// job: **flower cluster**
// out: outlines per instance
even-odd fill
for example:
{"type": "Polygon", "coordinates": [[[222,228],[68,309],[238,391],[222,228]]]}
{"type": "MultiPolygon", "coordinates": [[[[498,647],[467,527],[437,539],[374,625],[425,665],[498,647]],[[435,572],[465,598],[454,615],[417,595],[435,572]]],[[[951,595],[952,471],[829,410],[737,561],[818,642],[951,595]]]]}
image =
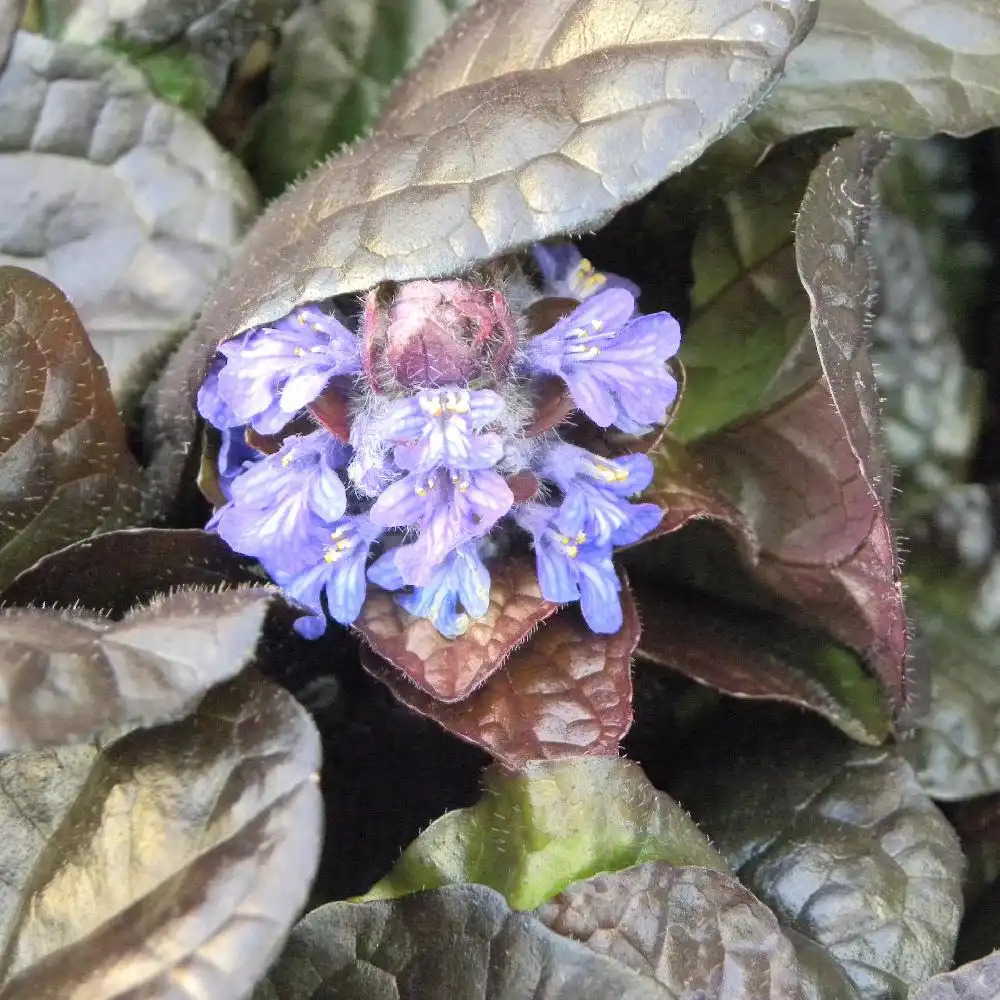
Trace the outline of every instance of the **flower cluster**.
{"type": "Polygon", "coordinates": [[[666,364],[679,347],[679,327],[667,313],[639,314],[636,287],[622,278],[596,271],[571,244],[534,248],[542,289],[522,283],[507,294],[470,280],[417,281],[368,293],[356,325],[337,313],[310,306],[223,343],[198,396],[198,411],[221,432],[218,482],[227,500],[208,524],[236,551],[256,558],[285,593],[309,612],[295,624],[301,634],[315,638],[325,631],[327,615],[348,625],[360,615],[370,583],[392,592],[409,613],[429,619],[444,636],[458,636],[489,609],[491,561],[532,541],[541,591],[548,600],[579,603],[591,629],[608,634],[621,628],[620,583],[611,558],[614,547],[633,543],[656,527],[663,513],[656,505],[630,501],[650,484],[653,465],[643,453],[608,459],[572,442],[581,421],[549,426],[535,418],[540,398],[555,383],[567,398],[564,415],[577,411],[599,427],[640,435],[662,422],[678,391],[666,364]],[[531,330],[526,316],[543,300],[570,304],[548,329],[531,330]]]}

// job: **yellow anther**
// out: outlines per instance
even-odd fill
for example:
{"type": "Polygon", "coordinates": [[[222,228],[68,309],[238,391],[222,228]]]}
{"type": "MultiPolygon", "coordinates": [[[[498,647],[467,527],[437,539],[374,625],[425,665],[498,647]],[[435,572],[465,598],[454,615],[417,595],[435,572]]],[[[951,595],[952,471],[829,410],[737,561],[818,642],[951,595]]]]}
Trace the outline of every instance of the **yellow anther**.
{"type": "Polygon", "coordinates": [[[561,535],[559,541],[564,545],[570,545],[570,538],[566,535],[561,535]]]}
{"type": "Polygon", "coordinates": [[[299,324],[304,325],[308,322],[305,314],[301,313],[297,315],[297,320],[299,324]]]}
{"type": "Polygon", "coordinates": [[[578,557],[578,547],[575,545],[569,545],[564,549],[566,556],[572,559],[578,557]]]}
{"type": "Polygon", "coordinates": [[[604,325],[602,320],[595,318],[590,321],[590,325],[595,330],[593,331],[598,332],[602,329],[604,325]]]}
{"type": "Polygon", "coordinates": [[[575,539],[576,543],[581,544],[585,543],[587,541],[587,537],[586,533],[581,531],[577,534],[575,539]]]}
{"type": "Polygon", "coordinates": [[[292,457],[289,455],[285,455],[281,460],[281,464],[283,468],[287,468],[291,465],[292,461],[292,457]]]}
{"type": "Polygon", "coordinates": [[[425,496],[427,492],[425,488],[421,486],[417,486],[415,489],[416,494],[421,497],[425,496]]]}
{"type": "Polygon", "coordinates": [[[331,564],[336,561],[340,557],[340,553],[332,549],[329,549],[324,552],[323,560],[329,564],[331,564]]]}
{"type": "Polygon", "coordinates": [[[293,350],[293,354],[297,357],[302,357],[306,355],[306,351],[301,347],[295,347],[293,350]]]}

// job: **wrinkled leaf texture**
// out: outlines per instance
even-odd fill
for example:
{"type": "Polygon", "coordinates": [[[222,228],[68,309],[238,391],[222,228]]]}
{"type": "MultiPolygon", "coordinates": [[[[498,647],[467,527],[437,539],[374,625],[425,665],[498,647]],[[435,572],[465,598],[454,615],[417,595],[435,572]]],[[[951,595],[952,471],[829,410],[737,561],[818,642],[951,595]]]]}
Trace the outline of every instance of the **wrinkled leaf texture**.
{"type": "Polygon", "coordinates": [[[340,1000],[606,1000],[676,1000],[675,996],[654,981],[549,930],[530,914],[512,912],[500,894],[483,885],[454,885],[392,901],[328,904],[310,912],[295,928],[280,959],[253,995],[253,1000],[310,1000],[320,995],[336,996],[340,1000]]]}
{"type": "Polygon", "coordinates": [[[499,890],[515,909],[533,909],[572,883],[602,871],[611,871],[654,860],[726,870],[723,862],[685,812],[670,797],[654,789],[638,765],[621,759],[604,757],[530,763],[517,773],[505,772],[496,765],[486,772],[483,796],[474,807],[449,812],[433,823],[408,847],[391,873],[374,886],[365,899],[392,898],[449,884],[477,882],[499,890]]]}
{"type": "Polygon", "coordinates": [[[262,588],[217,593],[189,590],[162,597],[149,606],[137,608],[116,623],[84,613],[65,613],[33,608],[0,611],[0,752],[70,743],[90,737],[108,726],[152,725],[188,715],[209,688],[236,675],[253,657],[273,592],[262,588]]]}
{"type": "Polygon", "coordinates": [[[800,1000],[800,984],[795,953],[773,914],[734,878],[716,870],[651,862],[599,876],[572,885],[536,910],[539,919],[551,929],[656,980],[677,998],[712,997],[721,1000],[800,1000]]]}
{"type": "Polygon", "coordinates": [[[114,736],[102,744],[13,754],[0,758],[0,826],[9,849],[4,852],[0,997],[6,1000],[139,998],[241,1000],[262,977],[305,902],[321,843],[322,803],[318,787],[319,739],[310,719],[288,694],[255,676],[244,676],[212,692],[192,718],[163,727],[114,736]]]}
{"type": "Polygon", "coordinates": [[[967,597],[960,574],[949,573],[937,565],[932,570],[908,575],[909,600],[920,645],[921,662],[931,673],[931,695],[929,709],[902,745],[902,751],[913,766],[923,789],[937,800],[955,801],[1000,791],[1000,659],[997,648],[997,629],[980,629],[973,618],[971,594],[967,597]]]}
{"type": "Polygon", "coordinates": [[[963,136],[1000,124],[1000,80],[996,72],[996,55],[1000,50],[1000,9],[993,0],[834,0],[820,4],[816,22],[805,42],[788,58],[783,78],[749,122],[754,132],[771,141],[826,127],[860,127],[874,125],[900,135],[922,138],[941,132],[963,136]]]}
{"type": "Polygon", "coordinates": [[[237,264],[206,305],[198,326],[173,358],[157,389],[152,434],[161,446],[154,475],[165,482],[175,481],[194,434],[193,398],[219,340],[286,314],[297,304],[361,290],[383,281],[439,276],[460,271],[552,235],[598,227],[616,211],[689,163],[746,115],[775,79],[789,50],[800,41],[816,13],[812,0],[718,0],[710,4],[676,0],[633,0],[613,4],[591,0],[560,0],[540,6],[529,0],[498,0],[467,9],[397,89],[372,136],[343,151],[271,205],[249,234],[237,264]]]}
{"type": "Polygon", "coordinates": [[[511,770],[526,767],[531,761],[586,756],[617,755],[620,742],[632,722],[631,654],[639,638],[639,620],[627,586],[621,592],[626,615],[622,630],[611,636],[592,633],[575,610],[564,610],[512,653],[504,668],[494,672],[485,684],[461,702],[444,703],[415,688],[390,663],[363,650],[362,663],[370,673],[388,686],[398,700],[465,740],[483,748],[511,770]]]}
{"type": "Polygon", "coordinates": [[[1000,952],[995,952],[980,959],[962,966],[950,972],[941,974],[932,978],[922,985],[913,995],[913,1000],[992,1000],[1000,994],[1000,952]]]}
{"type": "Polygon", "coordinates": [[[962,909],[961,874],[965,863],[954,830],[920,788],[909,766],[892,750],[851,746],[838,733],[820,730],[808,717],[796,720],[774,708],[770,717],[758,706],[735,726],[731,719],[722,731],[700,733],[701,750],[686,760],[668,784],[692,812],[745,885],[785,923],[823,946],[840,962],[863,1000],[904,1000],[917,985],[950,966],[962,909]]]}
{"type": "Polygon", "coordinates": [[[128,450],[124,430],[109,389],[106,372],[72,306],[60,290],[48,280],[23,268],[0,267],[0,588],[43,555],[87,535],[123,525],[138,517],[140,470],[128,450]]]}
{"type": "Polygon", "coordinates": [[[500,668],[513,649],[525,640],[538,625],[556,612],[558,605],[543,598],[533,565],[527,559],[508,559],[496,568],[492,575],[489,607],[485,615],[471,622],[467,631],[453,639],[445,638],[428,619],[415,617],[401,607],[390,593],[372,589],[354,626],[378,654],[396,666],[422,692],[442,702],[462,701],[500,668]]]}
{"type": "Polygon", "coordinates": [[[5,220],[0,240],[0,264],[24,265],[48,277],[70,297],[107,367],[115,397],[121,399],[142,372],[144,356],[161,351],[189,328],[204,299],[257,210],[257,197],[241,164],[219,147],[199,122],[180,110],[154,98],[140,72],[100,48],[60,43],[22,31],[17,35],[8,65],[0,79],[0,216],[5,220]]]}

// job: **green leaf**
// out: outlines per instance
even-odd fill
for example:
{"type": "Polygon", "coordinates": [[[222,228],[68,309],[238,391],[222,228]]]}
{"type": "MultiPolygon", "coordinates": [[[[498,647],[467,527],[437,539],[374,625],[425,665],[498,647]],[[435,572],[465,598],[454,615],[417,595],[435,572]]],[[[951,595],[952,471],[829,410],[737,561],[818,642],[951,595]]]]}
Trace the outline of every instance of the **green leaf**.
{"type": "Polygon", "coordinates": [[[203,61],[195,55],[175,46],[165,50],[150,50],[146,47],[113,40],[105,45],[108,51],[124,57],[144,74],[152,91],[157,97],[202,119],[210,110],[216,94],[208,77],[208,70],[203,61]]]}
{"type": "Polygon", "coordinates": [[[294,929],[283,954],[253,995],[253,1000],[314,1000],[323,995],[343,1000],[535,1000],[675,1000],[675,995],[654,981],[549,930],[529,914],[511,912],[501,895],[482,885],[456,885],[396,900],[361,903],[332,903],[312,911],[294,929]]]}
{"type": "MultiPolygon", "coordinates": [[[[22,268],[0,267],[0,588],[45,554],[83,537],[139,519],[141,471],[127,448],[125,431],[109,390],[107,373],[66,296],[49,281],[22,268]]],[[[0,183],[0,202],[5,193],[0,183]]],[[[0,153],[0,176],[4,172],[0,153]]]]}
{"type": "Polygon", "coordinates": [[[736,188],[724,195],[710,211],[695,240],[693,255],[694,286],[691,291],[692,317],[684,332],[680,354],[686,377],[683,401],[671,423],[671,433],[681,441],[696,439],[782,400],[819,372],[809,328],[810,302],[798,275],[794,242],[795,221],[812,171],[829,142],[815,141],[783,146],[736,188]],[[793,352],[802,355],[801,363],[783,374],[793,352]]]}
{"type": "Polygon", "coordinates": [[[771,141],[822,128],[877,126],[903,136],[924,137],[940,132],[963,136],[1000,124],[1000,80],[996,72],[996,54],[1000,49],[1000,7],[992,0],[835,0],[819,4],[818,20],[803,44],[788,59],[783,78],[760,110],[749,121],[754,132],[771,141]]]}
{"type": "Polygon", "coordinates": [[[88,738],[109,726],[156,724],[187,715],[211,687],[235,676],[253,658],[273,591],[259,588],[219,593],[184,590],[159,599],[150,606],[136,609],[117,623],[78,612],[58,612],[41,609],[8,609],[0,612],[0,752],[68,743],[88,738]]]}
{"type": "Polygon", "coordinates": [[[260,113],[246,156],[263,194],[273,196],[344,144],[371,130],[389,87],[444,30],[454,12],[466,5],[466,0],[321,0],[300,9],[283,27],[282,40],[270,77],[270,97],[260,113]]]}
{"type": "Polygon", "coordinates": [[[840,735],[776,711],[768,717],[759,707],[739,720],[727,715],[723,728],[698,733],[699,750],[684,761],[670,787],[708,831],[741,880],[789,926],[824,946],[842,965],[863,1000],[904,1000],[912,988],[951,964],[962,907],[961,876],[964,863],[954,830],[922,791],[907,763],[892,750],[865,748],[847,743],[840,735]]]}
{"type": "Polygon", "coordinates": [[[140,72],[101,49],[65,44],[20,31],[0,83],[0,218],[5,219],[0,239],[0,263],[26,266],[52,280],[71,300],[107,368],[113,392],[120,401],[142,371],[143,360],[189,329],[202,301],[229,262],[230,255],[257,210],[257,196],[245,171],[191,116],[154,98],[140,72]]]}
{"type": "Polygon", "coordinates": [[[319,738],[307,715],[287,693],[257,677],[245,676],[211,693],[192,718],[168,726],[113,736],[98,745],[10,754],[0,758],[0,829],[6,845],[0,900],[0,990],[4,1000],[37,1000],[41,997],[210,996],[215,1000],[241,1000],[267,970],[306,899],[321,844],[322,802],[318,787],[319,738]]]}
{"type": "Polygon", "coordinates": [[[644,861],[663,860],[726,870],[722,861],[684,811],[671,799],[651,786],[638,765],[616,758],[582,759],[532,763],[521,774],[510,774],[495,767],[486,772],[484,794],[475,806],[449,813],[437,820],[406,849],[393,871],[374,886],[364,899],[386,899],[454,883],[477,882],[501,891],[514,909],[532,909],[574,882],[602,871],[616,871],[644,861]]]}
{"type": "Polygon", "coordinates": [[[650,862],[615,873],[607,874],[574,884],[535,911],[544,925],[663,984],[674,997],[710,996],[722,1000],[800,1000],[800,982],[794,950],[781,931],[773,914],[734,878],[717,870],[650,862]]]}

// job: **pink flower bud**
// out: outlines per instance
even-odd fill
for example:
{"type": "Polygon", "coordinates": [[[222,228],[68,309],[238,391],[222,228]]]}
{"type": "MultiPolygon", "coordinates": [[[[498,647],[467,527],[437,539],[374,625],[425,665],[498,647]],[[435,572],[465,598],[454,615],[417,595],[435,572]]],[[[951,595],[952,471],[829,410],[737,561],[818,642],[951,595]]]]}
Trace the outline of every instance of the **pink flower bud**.
{"type": "Polygon", "coordinates": [[[495,383],[507,375],[518,335],[506,301],[501,293],[459,280],[412,281],[401,286],[388,309],[379,303],[376,292],[370,293],[365,304],[364,327],[364,369],[372,385],[377,391],[392,383],[408,389],[467,383],[488,374],[495,383]]]}

